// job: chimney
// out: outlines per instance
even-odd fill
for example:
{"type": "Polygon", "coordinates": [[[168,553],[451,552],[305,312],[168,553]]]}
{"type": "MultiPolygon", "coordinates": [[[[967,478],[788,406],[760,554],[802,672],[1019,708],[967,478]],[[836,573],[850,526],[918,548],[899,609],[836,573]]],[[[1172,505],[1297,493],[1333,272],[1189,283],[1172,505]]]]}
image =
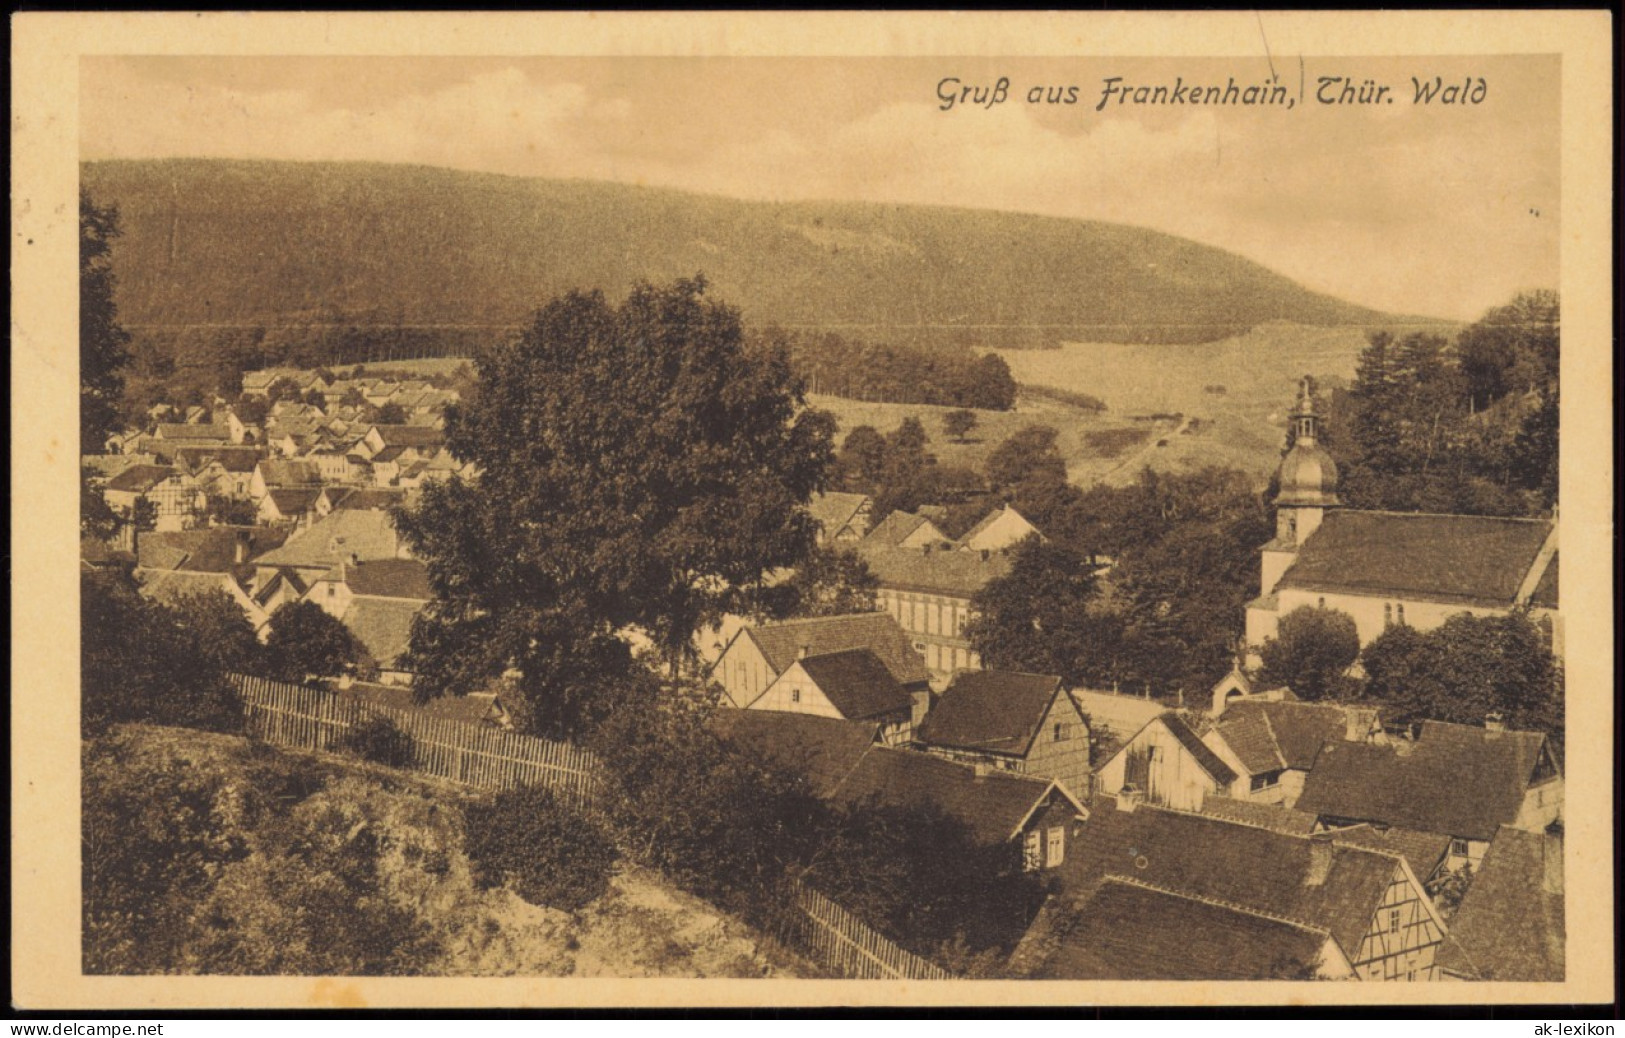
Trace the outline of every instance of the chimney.
{"type": "Polygon", "coordinates": [[[1331,869],[1334,847],[1329,833],[1323,833],[1310,837],[1310,845],[1309,866],[1304,878],[1303,885],[1309,887],[1323,887],[1331,869]]]}
{"type": "Polygon", "coordinates": [[[1144,796],[1141,790],[1135,784],[1126,784],[1115,795],[1116,810],[1127,813],[1132,813],[1143,802],[1144,796]]]}
{"type": "Polygon", "coordinates": [[[1484,727],[1486,731],[1493,732],[1503,732],[1506,730],[1504,714],[1497,711],[1486,714],[1484,721],[1484,727]]]}
{"type": "Polygon", "coordinates": [[[351,566],[361,566],[361,561],[357,552],[351,552],[349,556],[349,561],[351,566]]]}
{"type": "Polygon", "coordinates": [[[922,545],[922,554],[928,556],[931,554],[934,547],[934,542],[928,541],[922,545]]]}
{"type": "Polygon", "coordinates": [[[797,655],[797,660],[804,660],[808,655],[810,648],[808,644],[804,643],[798,646],[797,655]]]}
{"type": "Polygon", "coordinates": [[[980,551],[982,561],[985,562],[989,561],[991,557],[991,551],[985,548],[980,551]]]}
{"type": "Polygon", "coordinates": [[[235,533],[234,556],[234,563],[239,565],[247,562],[250,553],[251,535],[248,531],[239,530],[235,533]]]}

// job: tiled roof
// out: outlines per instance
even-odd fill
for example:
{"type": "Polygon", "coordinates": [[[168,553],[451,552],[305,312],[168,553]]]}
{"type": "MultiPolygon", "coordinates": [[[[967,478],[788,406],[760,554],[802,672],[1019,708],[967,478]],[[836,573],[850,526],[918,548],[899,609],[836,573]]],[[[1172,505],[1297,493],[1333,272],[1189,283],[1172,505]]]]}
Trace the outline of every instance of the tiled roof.
{"type": "Polygon", "coordinates": [[[246,541],[247,554],[249,558],[269,551],[283,544],[287,538],[287,532],[262,526],[244,527],[223,526],[183,531],[145,533],[138,539],[139,563],[144,569],[183,569],[191,571],[221,573],[234,570],[238,541],[246,541]]]}
{"type": "Polygon", "coordinates": [[[1276,765],[1301,770],[1309,770],[1325,742],[1344,740],[1348,733],[1348,716],[1344,706],[1293,701],[1259,700],[1250,699],[1231,703],[1220,718],[1220,730],[1229,742],[1229,732],[1234,731],[1245,741],[1255,740],[1266,724],[1282,764],[1276,765]]]}
{"type": "Polygon", "coordinates": [[[142,493],[151,489],[177,473],[176,469],[166,466],[142,464],[130,466],[109,479],[105,487],[110,490],[142,493]]]}
{"type": "Polygon", "coordinates": [[[380,665],[389,666],[408,650],[413,619],[424,606],[423,602],[383,598],[357,598],[352,600],[343,617],[343,622],[380,665]]]}
{"type": "Polygon", "coordinates": [[[195,469],[206,466],[210,461],[218,461],[226,471],[237,473],[252,473],[262,457],[259,450],[253,447],[236,447],[210,446],[208,447],[181,447],[174,452],[176,457],[195,469]]]}
{"type": "Polygon", "coordinates": [[[1260,827],[1277,832],[1296,835],[1308,835],[1313,832],[1317,823],[1316,816],[1285,807],[1279,804],[1265,803],[1210,794],[1204,798],[1201,813],[1232,822],[1260,827]]]}
{"type": "Polygon", "coordinates": [[[219,591],[230,595],[233,585],[226,574],[218,573],[176,570],[162,571],[139,571],[138,579],[141,594],[155,601],[169,603],[184,595],[210,591],[219,591]]]}
{"type": "Polygon", "coordinates": [[[107,478],[135,465],[154,465],[158,461],[155,454],[87,454],[81,456],[81,467],[91,469],[103,478],[107,478]]]}
{"type": "Polygon", "coordinates": [[[1398,859],[1381,853],[1326,842],[1319,848],[1313,838],[1286,834],[1215,818],[1142,805],[1131,811],[1119,810],[1111,797],[1096,797],[1081,835],[1070,843],[1068,855],[1059,872],[1065,890],[1085,896],[1098,884],[1115,876],[1328,930],[1348,956],[1355,955],[1398,865],[1398,859]]]}
{"type": "Polygon", "coordinates": [[[920,742],[943,747],[984,750],[1026,756],[1056,695],[1062,694],[1060,677],[1004,671],[971,671],[959,673],[928,715],[916,734],[920,742]]]}
{"type": "Polygon", "coordinates": [[[811,793],[822,798],[830,798],[876,741],[880,727],[876,724],[777,711],[719,709],[711,715],[711,724],[720,737],[744,752],[757,754],[767,765],[806,778],[811,793]]]}
{"type": "Polygon", "coordinates": [[[338,579],[341,575],[354,595],[408,599],[426,602],[434,597],[428,580],[426,568],[422,562],[412,559],[391,559],[366,560],[358,564],[342,563],[322,579],[338,579]]]}
{"type": "Polygon", "coordinates": [[[1054,948],[1040,967],[1027,975],[1032,979],[1167,980],[1267,980],[1313,972],[1329,934],[1317,928],[1116,878],[1105,881],[1089,900],[1067,913],[1054,948]]]}
{"type": "Polygon", "coordinates": [[[1337,510],[1328,513],[1300,550],[1297,559],[1281,578],[1278,587],[1369,594],[1391,594],[1438,601],[1510,606],[1553,527],[1549,520],[1337,510]]]}
{"type": "Polygon", "coordinates": [[[866,648],[806,657],[799,661],[802,668],[846,720],[864,720],[909,711],[912,704],[910,696],[874,652],[866,648]]]}
{"type": "Polygon", "coordinates": [[[1423,832],[1397,827],[1377,828],[1367,823],[1333,831],[1331,835],[1335,842],[1391,854],[1404,858],[1418,878],[1424,882],[1428,881],[1444,859],[1449,849],[1451,838],[1445,834],[1423,832]]]}
{"type": "Polygon", "coordinates": [[[935,809],[965,825],[972,838],[985,845],[997,845],[1008,841],[1053,785],[1050,781],[1002,772],[978,774],[974,768],[915,751],[877,747],[865,754],[839,791],[838,799],[851,805],[935,809]]]}
{"type": "MultiPolygon", "coordinates": [[[[1009,505],[1005,505],[991,511],[969,529],[955,544],[962,549],[970,549],[976,547],[975,540],[1008,512],[1013,516],[1032,533],[1038,532],[1031,522],[1009,505]]],[[[995,547],[1003,547],[1007,545],[999,545],[995,547]]]]}
{"type": "Polygon", "coordinates": [[[113,548],[104,541],[93,537],[82,537],[81,542],[81,560],[93,566],[106,566],[134,564],[135,559],[129,552],[113,548]]]}
{"type": "Polygon", "coordinates": [[[866,540],[859,542],[858,550],[882,587],[952,595],[967,598],[993,580],[1009,573],[1012,563],[1008,555],[996,553],[985,559],[979,552],[944,550],[927,551],[886,546],[866,540]]]}
{"type": "Polygon", "coordinates": [[[876,612],[790,621],[747,629],[741,636],[753,638],[777,676],[796,661],[804,647],[808,656],[825,655],[850,649],[867,648],[880,658],[895,679],[905,687],[930,681],[923,657],[913,649],[911,640],[892,616],[885,613],[876,612]]]}
{"type": "Polygon", "coordinates": [[[319,485],[321,481],[320,469],[315,463],[301,460],[274,460],[268,459],[259,462],[259,470],[262,480],[269,486],[290,486],[319,485]]]}
{"type": "Polygon", "coordinates": [[[303,597],[309,587],[299,575],[297,570],[291,567],[283,567],[276,570],[259,588],[254,597],[259,604],[264,605],[272,598],[279,584],[286,583],[293,592],[294,597],[303,597]]]}
{"type": "Polygon", "coordinates": [[[808,505],[808,511],[829,537],[833,537],[852,522],[860,510],[869,500],[867,495],[851,493],[833,492],[814,495],[808,505]]]}
{"type": "Polygon", "coordinates": [[[418,447],[437,446],[444,442],[444,432],[431,426],[413,425],[373,425],[387,446],[418,447]]]}
{"type": "Polygon", "coordinates": [[[879,546],[896,547],[911,534],[930,521],[921,515],[895,510],[870,530],[865,539],[865,544],[879,546]]]}
{"type": "Polygon", "coordinates": [[[1178,714],[1170,711],[1161,715],[1160,719],[1175,738],[1189,751],[1200,767],[1222,786],[1234,781],[1237,776],[1233,770],[1207,746],[1178,714]]]}
{"type": "Polygon", "coordinates": [[[1439,951],[1438,966],[1455,974],[1484,980],[1547,982],[1565,980],[1565,935],[1563,869],[1563,841],[1560,836],[1503,828],[1498,831],[1451,922],[1451,940],[1439,951]]]}
{"type": "Polygon", "coordinates": [[[278,511],[284,516],[297,516],[312,509],[321,492],[319,487],[274,487],[269,490],[267,495],[274,503],[278,511]]]}
{"type": "Polygon", "coordinates": [[[404,501],[404,491],[388,488],[361,487],[359,488],[329,488],[328,493],[333,509],[358,510],[367,509],[386,510],[404,501]]]}
{"type": "Polygon", "coordinates": [[[1491,840],[1499,826],[1516,819],[1545,743],[1543,734],[1532,732],[1490,732],[1485,729],[1430,721],[1424,724],[1420,737],[1413,745],[1387,746],[1341,742],[1326,745],[1309,774],[1296,808],[1326,818],[1369,821],[1432,833],[1482,840],[1491,840]]]}
{"type": "Polygon", "coordinates": [[[1249,775],[1257,775],[1285,769],[1286,765],[1282,757],[1267,714],[1261,711],[1245,711],[1228,720],[1221,720],[1216,726],[1217,733],[1239,760],[1249,775]]]}
{"type": "Polygon", "coordinates": [[[280,547],[253,559],[256,565],[327,569],[356,555],[363,560],[395,558],[399,541],[388,513],[374,510],[338,510],[327,515],[280,547]]]}
{"type": "Polygon", "coordinates": [[[403,455],[407,448],[400,445],[390,444],[379,451],[372,457],[373,463],[387,463],[395,461],[403,455]]]}

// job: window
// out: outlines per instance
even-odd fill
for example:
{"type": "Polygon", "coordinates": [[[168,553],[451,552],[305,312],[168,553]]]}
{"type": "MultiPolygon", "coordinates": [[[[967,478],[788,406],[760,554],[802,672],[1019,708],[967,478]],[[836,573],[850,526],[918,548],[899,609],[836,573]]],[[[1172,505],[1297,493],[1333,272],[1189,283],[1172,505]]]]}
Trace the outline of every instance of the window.
{"type": "Polygon", "coordinates": [[[1317,603],[1318,608],[1322,609],[1326,608],[1326,600],[1324,596],[1319,596],[1317,603]]]}
{"type": "Polygon", "coordinates": [[[1457,838],[1452,838],[1450,846],[1450,855],[1453,857],[1464,858],[1468,857],[1469,851],[1469,845],[1467,839],[1457,838]]]}
{"type": "Polygon", "coordinates": [[[1037,829],[1027,832],[1025,839],[1023,868],[1028,871],[1033,871],[1041,868],[1041,838],[1037,829]]]}
{"type": "Polygon", "coordinates": [[[1065,737],[1065,729],[1066,727],[1064,723],[1055,723],[1053,727],[1053,739],[1057,742],[1064,741],[1065,737]]]}
{"type": "Polygon", "coordinates": [[[1385,627],[1391,626],[1393,621],[1393,611],[1391,603],[1384,603],[1383,609],[1384,615],[1383,623],[1385,627]]]}
{"type": "Polygon", "coordinates": [[[1397,618],[1397,622],[1401,625],[1406,625],[1405,608],[1403,602],[1397,604],[1396,608],[1397,618]]]}
{"type": "Polygon", "coordinates": [[[1281,771],[1271,771],[1251,776],[1250,787],[1253,792],[1275,787],[1280,783],[1281,771]]]}
{"type": "Polygon", "coordinates": [[[799,688],[792,688],[790,692],[790,701],[793,703],[799,703],[801,700],[801,693],[799,688]]]}
{"type": "Polygon", "coordinates": [[[1065,843],[1065,834],[1063,825],[1048,828],[1047,835],[1046,867],[1053,868],[1059,866],[1064,861],[1065,843]]]}
{"type": "Polygon", "coordinates": [[[1401,912],[1398,908],[1389,910],[1388,921],[1388,933],[1397,933],[1401,928],[1401,912]]]}

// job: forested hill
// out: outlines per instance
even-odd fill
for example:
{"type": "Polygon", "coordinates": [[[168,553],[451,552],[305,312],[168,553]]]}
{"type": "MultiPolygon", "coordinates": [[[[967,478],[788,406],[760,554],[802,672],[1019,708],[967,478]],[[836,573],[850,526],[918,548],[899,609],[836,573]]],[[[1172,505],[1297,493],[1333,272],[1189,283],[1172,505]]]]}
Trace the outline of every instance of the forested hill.
{"type": "Polygon", "coordinates": [[[986,346],[1045,346],[1060,341],[1209,341],[1268,320],[1368,326],[1391,317],[1307,290],[1287,278],[1225,251],[1135,227],[998,212],[853,203],[763,203],[601,182],[527,179],[413,166],[183,160],[87,162],[82,179],[96,201],[118,205],[124,234],[114,248],[121,319],[133,326],[243,325],[285,328],[310,323],[507,327],[558,292],[587,285],[619,297],[633,282],[705,273],[720,297],[740,306],[751,324],[831,327],[867,339],[986,346]]]}

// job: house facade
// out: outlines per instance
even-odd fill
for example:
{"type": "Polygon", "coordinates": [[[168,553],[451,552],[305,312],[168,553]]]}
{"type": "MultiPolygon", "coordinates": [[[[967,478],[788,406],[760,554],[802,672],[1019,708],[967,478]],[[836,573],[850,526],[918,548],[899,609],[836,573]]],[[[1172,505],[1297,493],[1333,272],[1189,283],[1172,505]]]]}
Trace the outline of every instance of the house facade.
{"type": "Polygon", "coordinates": [[[1176,713],[1166,712],[1153,719],[1123,745],[1095,774],[1095,788],[1102,794],[1115,795],[1127,790],[1137,794],[1150,804],[1188,811],[1199,811],[1207,795],[1234,796],[1243,779],[1219,758],[1176,713]]]}
{"type": "Polygon", "coordinates": [[[868,649],[884,663],[889,673],[912,696],[929,690],[930,677],[923,660],[897,622],[883,611],[787,621],[781,623],[741,627],[728,641],[710,670],[710,679],[722,688],[725,704],[741,708],[754,701],[799,659],[857,649],[868,649]]]}
{"type": "Polygon", "coordinates": [[[1003,551],[1011,548],[1029,536],[1042,536],[1038,529],[1012,506],[1007,504],[990,513],[977,523],[957,541],[955,547],[962,551],[1003,551]]]}
{"type": "Polygon", "coordinates": [[[962,763],[987,765],[1019,774],[1058,780],[1079,796],[1089,796],[1092,772],[1090,760],[1091,733],[1089,723],[1058,676],[1025,674],[1005,671],[971,671],[958,674],[916,731],[916,742],[927,752],[962,763]]]}
{"type": "Polygon", "coordinates": [[[902,745],[912,740],[916,724],[925,715],[927,693],[910,694],[892,675],[884,663],[869,649],[861,648],[798,658],[755,699],[744,705],[745,709],[795,713],[877,724],[882,741],[887,745],[902,745]]]}
{"type": "Polygon", "coordinates": [[[906,630],[936,682],[944,686],[957,671],[982,669],[981,657],[963,634],[970,619],[972,597],[991,580],[1008,574],[1011,563],[1008,555],[987,551],[965,552],[939,549],[929,544],[920,550],[886,547],[865,541],[860,544],[860,553],[877,579],[877,604],[906,630]]]}

